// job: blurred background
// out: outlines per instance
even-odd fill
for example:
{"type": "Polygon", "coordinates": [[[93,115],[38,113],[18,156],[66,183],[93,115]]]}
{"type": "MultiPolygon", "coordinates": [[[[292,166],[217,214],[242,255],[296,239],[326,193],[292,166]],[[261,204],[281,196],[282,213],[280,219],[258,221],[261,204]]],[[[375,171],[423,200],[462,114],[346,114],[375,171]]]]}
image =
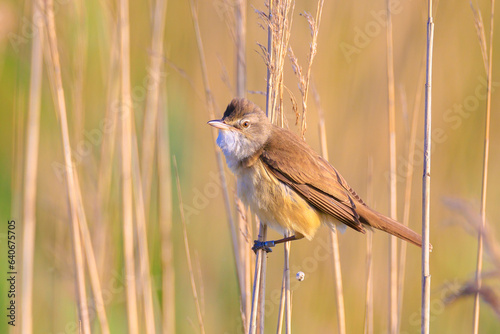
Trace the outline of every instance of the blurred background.
{"type": "MultiPolygon", "coordinates": [[[[469,333],[472,327],[473,297],[465,290],[475,275],[477,252],[477,216],[480,206],[486,100],[486,72],[469,1],[440,2],[434,11],[435,27],[433,82],[433,127],[431,209],[431,331],[435,333],[469,333]]],[[[189,1],[168,1],[163,42],[160,103],[170,155],[176,156],[195,281],[207,333],[242,333],[239,291],[230,233],[216,161],[207,103],[189,1]]],[[[122,208],[119,141],[109,158],[110,185],[100,185],[103,154],[100,135],[118,75],[117,58],[113,56],[119,12],[117,3],[104,0],[75,1],[55,0],[55,19],[71,145],[100,278],[111,333],[124,333],[127,329],[122,224],[122,208]]],[[[385,1],[325,1],[318,37],[318,51],[312,67],[312,81],[324,112],[330,161],[368,204],[382,213],[389,214],[389,151],[385,13],[385,1]]],[[[34,248],[33,321],[35,333],[76,333],[77,310],[68,194],[64,174],[59,167],[64,164],[61,132],[45,64],[42,78],[38,172],[36,196],[36,232],[34,248]]],[[[32,41],[38,30],[32,19],[32,2],[24,0],[0,1],[0,81],[1,121],[0,172],[1,262],[0,332],[18,332],[6,322],[7,292],[7,220],[16,220],[18,279],[17,290],[20,294],[23,220],[23,178],[26,147],[32,41]]],[[[423,94],[417,99],[425,66],[427,3],[422,1],[394,0],[393,20],[397,139],[398,217],[402,219],[404,205],[411,205],[409,225],[420,232],[423,136],[423,94]],[[410,202],[404,202],[410,136],[414,110],[419,112],[410,202]]],[[[294,333],[332,333],[338,330],[329,230],[323,227],[312,242],[301,240],[292,244],[291,263],[293,305],[292,326],[294,333]],[[302,283],[293,278],[299,270],[306,274],[302,283]]],[[[172,166],[172,194],[169,205],[159,200],[159,182],[153,181],[146,223],[153,299],[157,329],[161,327],[162,284],[161,233],[158,211],[162,206],[171,205],[173,272],[175,279],[175,324],[177,333],[199,333],[195,304],[192,297],[174,170],[172,166]]],[[[489,240],[486,247],[484,271],[490,274],[483,284],[488,287],[481,300],[480,333],[494,333],[500,330],[499,230],[496,217],[500,216],[500,117],[497,109],[500,104],[500,33],[494,34],[493,90],[487,212],[489,240]]],[[[235,46],[232,36],[233,3],[222,0],[198,0],[196,4],[217,119],[235,94],[235,46]]],[[[133,110],[140,152],[150,75],[151,43],[155,2],[130,2],[130,63],[133,110]]],[[[365,236],[349,229],[339,237],[348,333],[360,333],[364,330],[367,265],[365,236]]],[[[265,109],[266,69],[258,43],[267,45],[267,30],[255,10],[267,11],[263,1],[249,1],[246,5],[246,96],[265,109]]],[[[389,237],[376,231],[373,238],[374,292],[374,333],[388,331],[389,237]]],[[[417,247],[408,246],[400,333],[420,332],[421,252],[417,247]]],[[[276,331],[283,264],[283,248],[278,246],[267,258],[266,332],[276,331]]],[[[311,37],[308,22],[299,13],[316,13],[316,1],[295,1],[290,44],[302,67],[306,67],[311,37]]],[[[318,105],[310,93],[306,141],[319,152],[318,105]]],[[[284,77],[286,86],[299,102],[297,80],[287,58],[284,77]]],[[[284,98],[289,129],[299,131],[287,92],[284,98]]],[[[473,5],[481,9],[487,33],[489,29],[489,1],[479,1],[473,5]]],[[[234,178],[226,169],[230,196],[235,196],[234,178]]],[[[95,316],[91,315],[93,329],[100,332],[95,316]]],[[[272,230],[267,236],[273,239],[281,237],[272,230]]],[[[158,171],[154,161],[153,180],[157,180],[158,171]]],[[[21,297],[17,298],[19,322],[21,297]]]]}

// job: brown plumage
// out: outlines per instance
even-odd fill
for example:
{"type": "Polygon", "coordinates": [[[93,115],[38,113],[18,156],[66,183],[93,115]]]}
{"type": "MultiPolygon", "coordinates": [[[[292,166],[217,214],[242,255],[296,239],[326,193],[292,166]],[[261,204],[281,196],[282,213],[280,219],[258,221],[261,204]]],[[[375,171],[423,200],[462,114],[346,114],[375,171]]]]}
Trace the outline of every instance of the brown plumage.
{"type": "Polygon", "coordinates": [[[418,246],[422,245],[421,236],[407,227],[367,206],[360,197],[347,183],[337,170],[291,131],[273,125],[256,105],[245,99],[233,99],[226,109],[222,120],[210,121],[209,124],[221,129],[217,142],[224,152],[228,164],[238,179],[238,194],[264,222],[280,230],[291,230],[295,232],[295,240],[305,236],[310,240],[322,222],[331,226],[334,222],[332,218],[360,232],[365,233],[365,227],[372,227],[389,233],[418,246]]]}

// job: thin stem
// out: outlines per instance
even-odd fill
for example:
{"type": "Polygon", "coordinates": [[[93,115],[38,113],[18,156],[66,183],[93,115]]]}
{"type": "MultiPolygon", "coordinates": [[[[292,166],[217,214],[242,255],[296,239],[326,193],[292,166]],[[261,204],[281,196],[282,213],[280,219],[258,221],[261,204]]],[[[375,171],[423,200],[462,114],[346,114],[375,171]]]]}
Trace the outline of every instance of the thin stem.
{"type": "Polygon", "coordinates": [[[433,5],[432,0],[428,0],[427,44],[426,69],[425,101],[424,148],[424,154],[422,200],[422,270],[422,292],[421,315],[421,334],[429,334],[430,314],[430,292],[431,280],[429,264],[430,238],[429,234],[430,230],[430,189],[431,157],[431,137],[432,105],[431,101],[432,93],[431,87],[432,81],[433,42],[434,34],[434,26],[432,13],[433,5]]]}
{"type": "MultiPolygon", "coordinates": [[[[389,125],[389,142],[390,174],[390,217],[397,220],[397,193],[396,170],[396,121],[395,104],[394,71],[393,48],[392,17],[390,9],[391,5],[391,1],[387,0],[387,67],[388,89],[388,103],[389,125]]],[[[389,284],[389,319],[390,333],[396,334],[398,326],[398,269],[397,246],[397,240],[395,236],[389,236],[390,243],[389,256],[390,266],[389,273],[390,277],[389,284]]]]}
{"type": "Polygon", "coordinates": [[[104,302],[101,285],[98,272],[96,259],[90,233],[88,226],[87,219],[85,214],[79,181],[75,172],[75,186],[77,190],[78,212],[78,216],[81,230],[80,232],[82,237],[85,254],[85,257],[87,264],[92,291],[95,301],[95,305],[101,328],[101,332],[104,334],[110,334],[108,319],[105,311],[104,302]]]}
{"type": "Polygon", "coordinates": [[[152,287],[150,272],[147,231],[143,187],[141,180],[141,173],[139,169],[139,156],[137,144],[137,139],[135,127],[135,123],[132,122],[131,132],[132,152],[132,176],[136,223],[138,253],[139,257],[140,275],[140,282],[141,292],[143,299],[143,308],[147,334],[154,334],[156,331],[154,317],[154,313],[152,287]]]}
{"type": "MultiPolygon", "coordinates": [[[[365,319],[364,334],[372,334],[374,325],[373,313],[374,309],[373,288],[374,284],[373,273],[373,231],[367,231],[366,248],[366,269],[367,273],[366,284],[365,312],[365,319]]],[[[368,166],[367,195],[367,203],[371,203],[373,198],[373,159],[370,157],[368,161],[368,166]]]]}
{"type": "Polygon", "coordinates": [[[129,6],[127,0],[120,0],[119,4],[120,10],[120,45],[121,73],[121,139],[122,161],[121,165],[122,179],[123,232],[123,241],[125,264],[125,271],[127,279],[126,284],[126,290],[128,329],[130,334],[137,334],[139,331],[138,324],[136,282],[135,271],[134,246],[133,215],[133,210],[132,205],[133,201],[132,186],[132,150],[131,146],[132,132],[132,107],[130,81],[130,52],[129,29],[129,6]]]}
{"type": "MultiPolygon", "coordinates": [[[[408,226],[410,218],[411,197],[414,169],[414,158],[416,138],[421,105],[421,99],[424,85],[425,73],[423,65],[422,67],[418,81],[417,90],[415,96],[412,121],[410,133],[410,138],[408,146],[408,166],[405,177],[405,189],[403,215],[403,225],[408,226]]],[[[406,256],[408,243],[402,242],[401,244],[399,262],[398,289],[398,319],[401,319],[404,287],[406,262],[406,256]]],[[[400,332],[401,325],[401,321],[398,321],[398,332],[400,332]]]]}
{"type": "MultiPolygon", "coordinates": [[[[340,252],[339,248],[338,235],[331,230],[330,234],[333,254],[333,258],[335,289],[336,306],[338,322],[338,334],[346,334],[345,311],[342,275],[340,259],[340,252]]],[[[320,139],[321,153],[324,159],[328,161],[328,151],[327,142],[324,113],[320,103],[320,102],[318,93],[313,84],[313,94],[315,98],[319,118],[318,122],[320,139]]]]}
{"type": "Polygon", "coordinates": [[[75,183],[75,173],[71,153],[71,147],[69,135],[65,96],[62,83],[61,70],[54,17],[54,6],[52,0],[47,0],[45,6],[45,11],[47,14],[47,26],[49,49],[51,77],[54,89],[56,101],[55,102],[60,124],[64,154],[66,183],[69,200],[70,212],[70,224],[72,236],[76,275],[76,282],[78,305],[79,321],[81,325],[81,330],[83,334],[90,334],[90,328],[85,279],[85,272],[81,240],[77,209],[78,204],[77,199],[75,183]]]}
{"type": "Polygon", "coordinates": [[[23,334],[32,334],[33,278],[36,220],[36,198],[37,172],[39,148],[40,112],[41,87],[43,68],[43,41],[44,32],[41,11],[42,3],[38,0],[33,0],[33,21],[36,27],[39,27],[38,33],[34,34],[33,41],[31,59],[30,88],[29,110],[26,133],[27,135],[25,156],[24,178],[25,182],[24,186],[23,207],[24,211],[23,218],[24,221],[23,230],[22,254],[23,258],[22,264],[21,303],[21,329],[23,334]]]}
{"type": "MultiPolygon", "coordinates": [[[[160,112],[158,119],[158,132],[157,137],[158,143],[157,147],[158,163],[158,183],[159,202],[162,205],[158,205],[159,215],[160,239],[162,270],[162,333],[175,333],[175,274],[173,260],[172,225],[172,188],[169,139],[168,134],[168,114],[160,112]]],[[[160,106],[166,106],[161,110],[169,110],[166,108],[167,102],[162,100],[160,106]]],[[[165,96],[165,101],[167,96],[166,92],[161,96],[165,96]]],[[[162,85],[166,90],[166,84],[162,85]]]]}
{"type": "MultiPolygon", "coordinates": [[[[240,258],[238,250],[238,240],[234,221],[231,210],[231,204],[227,182],[224,170],[224,164],[221,151],[215,147],[215,144],[217,136],[217,130],[213,127],[212,132],[214,151],[223,191],[223,195],[226,212],[231,233],[231,237],[234,259],[236,267],[239,287],[243,284],[243,275],[241,271],[242,267],[239,262],[240,258]]],[[[195,6],[194,0],[190,0],[190,6],[196,38],[202,75],[202,79],[205,90],[205,96],[208,114],[211,119],[215,119],[215,104],[209,83],[207,66],[199,22],[197,10],[195,6]]]]}
{"type": "Polygon", "coordinates": [[[205,333],[205,328],[202,315],[200,304],[197,291],[196,283],[194,278],[194,274],[193,267],[191,259],[190,250],[185,219],[180,182],[179,177],[176,159],[173,155],[173,163],[176,174],[176,179],[180,211],[181,218],[183,230],[184,242],[189,273],[191,286],[196,308],[197,315],[200,328],[200,332],[203,334],[205,333]]]}
{"type": "MultiPolygon", "coordinates": [[[[257,257],[255,263],[255,268],[253,288],[252,295],[252,304],[249,330],[249,334],[255,334],[257,330],[257,317],[259,301],[261,280],[261,275],[263,264],[264,259],[266,255],[265,251],[259,250],[257,253],[257,257]]],[[[267,233],[267,225],[260,223],[258,239],[260,241],[264,241],[267,233]]]]}
{"type": "Polygon", "coordinates": [[[167,0],[156,0],[153,17],[153,26],[151,46],[150,68],[148,72],[149,79],[147,89],[148,94],[147,96],[145,113],[144,118],[144,128],[142,141],[141,172],[146,220],[148,216],[151,192],[151,187],[153,168],[153,161],[154,157],[156,140],[155,136],[156,132],[155,130],[159,111],[159,104],[160,86],[162,79],[162,65],[164,57],[163,52],[164,37],[167,7],[167,0]]]}
{"type": "Polygon", "coordinates": [[[479,325],[480,303],[479,303],[481,284],[481,277],[483,257],[483,236],[486,225],[486,202],[487,194],[488,174],[489,152],[490,128],[491,109],[492,81],[493,38],[494,24],[494,9],[495,1],[491,0],[490,32],[489,37],[489,49],[487,73],[487,102],[486,109],[485,132],[484,144],[483,163],[482,185],[481,194],[481,208],[480,212],[481,218],[481,223],[478,234],[478,248],[476,274],[476,291],[474,299],[474,308],[473,331],[476,334],[479,332],[479,325]]]}

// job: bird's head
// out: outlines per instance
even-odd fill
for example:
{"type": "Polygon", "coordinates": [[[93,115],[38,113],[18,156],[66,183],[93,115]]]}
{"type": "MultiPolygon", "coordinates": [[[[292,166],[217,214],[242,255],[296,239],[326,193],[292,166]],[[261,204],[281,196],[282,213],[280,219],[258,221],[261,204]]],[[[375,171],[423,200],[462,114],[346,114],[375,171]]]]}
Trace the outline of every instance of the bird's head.
{"type": "Polygon", "coordinates": [[[234,98],[227,107],[222,119],[209,121],[208,124],[219,129],[219,135],[217,139],[217,144],[222,150],[225,155],[229,167],[252,155],[262,148],[267,141],[271,133],[272,125],[263,111],[249,100],[242,98],[234,98]]]}

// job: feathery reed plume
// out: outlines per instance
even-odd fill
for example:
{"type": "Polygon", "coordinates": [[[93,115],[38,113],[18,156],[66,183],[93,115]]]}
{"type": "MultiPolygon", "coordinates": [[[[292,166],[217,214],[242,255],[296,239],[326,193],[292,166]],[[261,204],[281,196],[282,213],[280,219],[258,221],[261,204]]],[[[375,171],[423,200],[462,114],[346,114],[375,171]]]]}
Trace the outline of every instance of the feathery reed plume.
{"type": "Polygon", "coordinates": [[[130,59],[129,20],[129,7],[128,0],[119,0],[119,7],[120,36],[121,92],[121,163],[123,222],[123,240],[126,281],[126,290],[128,329],[130,334],[135,334],[139,333],[137,302],[136,280],[135,273],[134,239],[133,218],[132,170],[132,108],[130,78],[130,59]]]}
{"type": "Polygon", "coordinates": [[[321,18],[322,11],[324,0],[319,0],[317,4],[316,16],[315,18],[310,14],[306,12],[301,14],[308,22],[312,39],[310,44],[310,48],[308,56],[308,66],[305,75],[302,74],[302,69],[298,64],[297,58],[295,57],[291,48],[289,50],[293,70],[299,81],[299,89],[302,96],[302,106],[301,129],[301,135],[303,139],[307,128],[306,120],[307,102],[310,83],[312,64],[317,51],[317,39],[321,18]]]}
{"type": "Polygon", "coordinates": [[[85,272],[78,216],[78,212],[77,190],[75,184],[75,173],[71,153],[71,147],[69,135],[65,97],[62,83],[61,72],[55,24],[54,15],[54,5],[52,0],[46,0],[44,10],[47,16],[46,26],[47,30],[49,55],[49,69],[51,82],[55,96],[55,105],[58,116],[61,129],[62,142],[64,153],[66,184],[69,199],[70,213],[70,224],[72,236],[75,265],[79,320],[82,334],[90,334],[90,326],[85,283],[85,272]]]}
{"type": "Polygon", "coordinates": [[[430,291],[431,281],[429,261],[430,241],[430,188],[431,156],[431,147],[432,95],[431,87],[432,81],[432,72],[434,32],[433,11],[433,0],[428,0],[427,42],[426,55],[426,73],[425,96],[424,133],[423,171],[422,202],[422,291],[421,314],[421,334],[429,334],[430,316],[430,291]]]}
{"type": "MultiPolygon", "coordinates": [[[[395,104],[394,71],[392,17],[390,8],[391,6],[391,0],[386,0],[386,22],[387,26],[386,30],[387,34],[386,38],[387,58],[387,74],[388,96],[388,116],[389,122],[388,126],[389,136],[389,154],[390,176],[390,217],[397,221],[397,193],[396,170],[396,117],[395,104]]],[[[389,242],[390,244],[389,253],[389,323],[390,333],[394,334],[397,332],[398,324],[398,264],[397,247],[398,243],[395,236],[389,236],[389,242]]]]}
{"type": "Polygon", "coordinates": [[[173,163],[176,174],[176,180],[180,212],[183,230],[184,241],[184,245],[186,253],[187,262],[190,276],[190,280],[193,296],[195,303],[197,315],[201,333],[204,334],[205,332],[205,328],[204,324],[200,305],[194,275],[193,267],[191,259],[190,250],[185,219],[183,202],[177,164],[175,156],[173,156],[173,163]]]}
{"type": "MultiPolygon", "coordinates": [[[[487,254],[489,259],[494,266],[492,270],[480,273],[481,285],[478,289],[476,278],[477,274],[472,278],[458,286],[453,288],[443,287],[443,290],[448,288],[450,292],[445,298],[444,303],[450,304],[460,299],[471,296],[475,299],[479,294],[479,298],[487,304],[496,314],[500,319],[500,293],[496,283],[485,283],[484,281],[488,279],[500,279],[500,248],[497,241],[494,237],[495,233],[491,230],[491,225],[487,223],[483,226],[481,213],[477,208],[467,201],[457,198],[443,198],[443,202],[450,210],[464,217],[462,226],[469,234],[477,236],[478,232],[482,234],[484,252],[487,254]]],[[[459,223],[463,220],[457,220],[459,223]]]]}
{"type": "Polygon", "coordinates": [[[471,6],[474,12],[474,19],[483,58],[484,65],[487,73],[487,99],[485,123],[484,148],[483,157],[483,166],[481,190],[481,210],[480,208],[481,221],[480,230],[478,234],[478,244],[476,274],[476,291],[474,303],[473,333],[477,334],[479,331],[479,320],[480,306],[479,301],[481,289],[481,277],[483,257],[483,231],[486,225],[486,203],[488,179],[489,150],[490,132],[491,106],[492,80],[492,58],[494,22],[494,13],[495,1],[491,0],[490,26],[489,41],[489,55],[486,54],[486,43],[484,27],[481,14],[475,11],[471,2],[471,6]]]}
{"type": "Polygon", "coordinates": [[[27,137],[26,142],[24,174],[23,211],[23,218],[24,222],[23,226],[22,247],[22,259],[21,306],[21,330],[23,334],[32,334],[33,288],[33,279],[34,257],[36,222],[36,198],[37,172],[39,149],[40,112],[41,88],[43,65],[42,61],[44,40],[43,41],[44,32],[41,11],[43,4],[38,0],[33,0],[33,22],[40,28],[39,33],[33,36],[31,60],[29,111],[26,129],[26,133],[27,137]]]}
{"type": "MultiPolygon", "coordinates": [[[[346,334],[345,313],[342,273],[341,269],[339,245],[337,233],[330,230],[330,232],[332,247],[333,263],[335,279],[335,288],[336,294],[335,294],[337,310],[338,324],[338,334],[346,334]]],[[[318,113],[318,122],[321,150],[321,154],[325,160],[329,161],[324,113],[322,106],[321,105],[319,95],[314,84],[312,86],[312,90],[318,113]]]]}
{"type": "Polygon", "coordinates": [[[284,113],[282,109],[284,81],[283,83],[284,65],[287,52],[290,36],[294,6],[294,2],[290,0],[277,0],[268,2],[268,15],[261,11],[257,11],[261,20],[265,23],[262,25],[268,28],[268,43],[267,47],[259,43],[258,44],[261,50],[261,55],[265,62],[267,69],[266,108],[266,112],[272,123],[283,126],[284,122],[284,113]]]}

